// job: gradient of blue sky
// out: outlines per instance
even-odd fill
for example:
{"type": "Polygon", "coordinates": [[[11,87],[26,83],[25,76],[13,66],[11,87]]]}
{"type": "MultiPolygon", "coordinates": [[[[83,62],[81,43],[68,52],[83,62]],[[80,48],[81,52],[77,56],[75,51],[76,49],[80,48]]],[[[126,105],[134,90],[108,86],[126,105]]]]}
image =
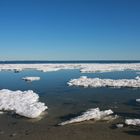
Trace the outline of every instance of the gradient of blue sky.
{"type": "Polygon", "coordinates": [[[110,60],[114,59],[118,60],[123,59],[128,60],[135,59],[140,60],[140,0],[0,0],[0,60],[68,60],[110,60]]]}

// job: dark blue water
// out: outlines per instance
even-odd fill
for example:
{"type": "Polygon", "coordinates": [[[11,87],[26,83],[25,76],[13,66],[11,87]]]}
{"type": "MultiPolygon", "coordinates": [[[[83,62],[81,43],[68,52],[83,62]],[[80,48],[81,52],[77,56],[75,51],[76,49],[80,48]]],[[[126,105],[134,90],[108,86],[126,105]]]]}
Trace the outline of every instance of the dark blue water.
{"type": "Polygon", "coordinates": [[[104,63],[102,64],[107,63],[140,63],[140,60],[76,60],[62,61],[63,60],[59,61],[38,61],[40,60],[33,61],[27,60],[29,61],[25,60],[27,61],[22,60],[24,61],[19,61],[15,60],[17,61],[0,61],[0,64],[38,64],[39,63],[40,64],[45,63],[49,64],[52,63],[50,64],[60,63],[58,64],[65,63],[104,63]]]}

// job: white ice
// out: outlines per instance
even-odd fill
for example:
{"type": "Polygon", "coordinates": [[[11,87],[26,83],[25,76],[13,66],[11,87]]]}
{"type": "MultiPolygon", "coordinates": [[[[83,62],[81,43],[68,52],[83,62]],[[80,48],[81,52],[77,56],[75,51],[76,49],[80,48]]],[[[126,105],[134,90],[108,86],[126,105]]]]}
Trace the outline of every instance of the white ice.
{"type": "Polygon", "coordinates": [[[136,102],[140,102],[140,99],[136,99],[136,102]]]}
{"type": "Polygon", "coordinates": [[[112,113],[113,115],[113,111],[109,109],[109,110],[102,111],[101,112],[99,108],[92,108],[94,109],[90,109],[85,112],[80,116],[78,116],[74,118],[73,118],[70,120],[60,123],[59,125],[63,125],[75,123],[86,121],[91,120],[92,119],[96,121],[101,120],[111,120],[116,118],[118,116],[111,116],[112,113]]]}
{"type": "Polygon", "coordinates": [[[86,63],[88,64],[83,63],[79,64],[74,63],[72,64],[0,64],[0,71],[3,70],[11,70],[17,72],[21,71],[25,69],[34,69],[45,72],[54,71],[70,69],[81,69],[79,70],[83,73],[87,73],[102,72],[120,71],[129,70],[133,70],[140,71],[140,63],[122,64],[112,64],[114,63],[110,64],[104,64],[94,63],[90,64],[86,63]]]}
{"type": "Polygon", "coordinates": [[[34,93],[32,90],[24,91],[16,90],[18,91],[13,91],[6,89],[2,89],[4,90],[0,90],[0,110],[3,111],[12,111],[19,115],[29,118],[37,118],[41,113],[47,109],[47,105],[46,107],[44,103],[39,102],[39,98],[38,94],[34,93]]]}
{"type": "Polygon", "coordinates": [[[31,81],[29,82],[40,80],[40,77],[23,77],[22,79],[26,81],[31,81]]]}
{"type": "Polygon", "coordinates": [[[117,80],[109,79],[91,78],[87,78],[86,76],[82,76],[78,79],[73,79],[68,82],[68,85],[71,86],[76,86],[91,87],[116,87],[118,88],[123,87],[136,88],[140,88],[140,78],[138,77],[137,77],[134,79],[121,79],[117,80]]]}
{"type": "Polygon", "coordinates": [[[124,124],[116,124],[117,129],[118,128],[120,128],[124,127],[124,124]]]}
{"type": "Polygon", "coordinates": [[[129,125],[140,126],[140,119],[126,119],[125,122],[126,125],[129,125]]]}

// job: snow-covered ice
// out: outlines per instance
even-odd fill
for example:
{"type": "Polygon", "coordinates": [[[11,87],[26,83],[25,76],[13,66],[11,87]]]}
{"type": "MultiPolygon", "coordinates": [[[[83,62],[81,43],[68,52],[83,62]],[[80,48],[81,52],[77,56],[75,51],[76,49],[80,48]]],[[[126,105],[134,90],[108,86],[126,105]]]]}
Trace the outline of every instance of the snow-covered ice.
{"type": "Polygon", "coordinates": [[[94,109],[90,109],[85,112],[80,116],[78,116],[74,118],[73,118],[70,120],[60,123],[59,125],[65,125],[75,123],[86,121],[91,120],[92,119],[96,121],[101,120],[111,120],[116,118],[118,116],[114,115],[116,116],[112,116],[113,112],[113,111],[109,109],[109,110],[102,111],[101,112],[99,108],[92,108],[94,109]]]}
{"type": "Polygon", "coordinates": [[[125,122],[126,125],[129,125],[140,126],[140,119],[126,119],[125,122]]]}
{"type": "Polygon", "coordinates": [[[132,70],[139,70],[140,68],[140,63],[136,63],[126,64],[128,63],[124,64],[117,64],[111,63],[113,64],[87,64],[83,65],[82,69],[80,70],[82,73],[86,73],[101,72],[108,72],[117,71],[132,70]]]}
{"type": "Polygon", "coordinates": [[[140,78],[138,77],[137,77],[134,79],[121,79],[117,80],[109,79],[91,78],[87,78],[86,76],[81,76],[81,77],[77,79],[73,79],[68,82],[68,85],[71,86],[76,86],[91,87],[116,87],[118,88],[123,87],[136,88],[140,88],[140,78]]]}
{"type": "Polygon", "coordinates": [[[87,73],[102,72],[121,71],[128,70],[133,70],[140,71],[140,63],[135,63],[127,64],[129,63],[123,64],[112,64],[114,63],[110,64],[104,64],[94,63],[90,64],[86,63],[88,64],[83,63],[79,64],[74,63],[72,64],[0,64],[0,71],[3,70],[10,70],[18,72],[23,70],[26,69],[34,69],[45,72],[54,71],[70,69],[81,69],[79,70],[83,73],[87,73]]]}
{"type": "Polygon", "coordinates": [[[23,77],[22,79],[26,81],[31,81],[29,82],[36,81],[40,80],[40,77],[23,77]]]}
{"type": "Polygon", "coordinates": [[[34,93],[32,90],[24,91],[16,90],[18,91],[13,91],[6,89],[2,89],[4,90],[0,90],[0,110],[3,111],[12,111],[19,115],[29,118],[37,118],[41,113],[47,109],[47,105],[46,107],[44,103],[39,102],[39,98],[38,94],[34,93]]]}

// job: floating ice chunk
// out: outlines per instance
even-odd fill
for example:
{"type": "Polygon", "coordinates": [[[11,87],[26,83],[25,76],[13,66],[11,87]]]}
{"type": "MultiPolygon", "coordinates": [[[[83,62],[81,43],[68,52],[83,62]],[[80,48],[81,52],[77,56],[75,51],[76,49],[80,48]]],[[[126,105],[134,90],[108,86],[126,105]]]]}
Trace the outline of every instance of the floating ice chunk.
{"type": "Polygon", "coordinates": [[[84,76],[80,77],[79,79],[73,79],[68,82],[68,85],[71,86],[76,86],[91,87],[116,87],[118,88],[123,87],[136,88],[140,88],[140,81],[139,77],[136,77],[136,79],[123,79],[115,80],[111,79],[107,79],[91,78],[87,78],[86,76],[82,77],[84,76]]]}
{"type": "Polygon", "coordinates": [[[118,128],[120,128],[124,127],[124,124],[116,124],[117,129],[118,128]]]}
{"type": "Polygon", "coordinates": [[[136,102],[140,102],[140,99],[136,99],[136,102]]]}
{"type": "Polygon", "coordinates": [[[0,90],[0,110],[8,111],[12,111],[19,115],[24,116],[28,118],[37,118],[41,113],[47,109],[47,105],[46,107],[44,103],[39,102],[39,96],[31,90],[25,91],[19,91],[21,90],[16,91],[12,91],[7,89],[2,89],[4,90],[0,90]]]}
{"type": "Polygon", "coordinates": [[[140,119],[126,119],[125,122],[126,125],[129,125],[140,126],[140,119]]]}
{"type": "Polygon", "coordinates": [[[111,110],[100,111],[100,109],[98,108],[93,108],[95,109],[90,109],[85,112],[80,116],[74,117],[76,118],[73,118],[70,120],[60,123],[59,125],[63,125],[75,123],[86,121],[91,120],[92,119],[96,121],[99,120],[110,120],[114,117],[109,115],[113,114],[113,111],[111,110]]]}
{"type": "Polygon", "coordinates": [[[23,77],[22,79],[26,81],[31,81],[29,82],[40,80],[40,77],[23,77]]]}
{"type": "Polygon", "coordinates": [[[0,114],[4,114],[4,112],[2,111],[0,111],[0,114]]]}
{"type": "Polygon", "coordinates": [[[138,75],[135,79],[140,81],[140,77],[138,75]]]}

